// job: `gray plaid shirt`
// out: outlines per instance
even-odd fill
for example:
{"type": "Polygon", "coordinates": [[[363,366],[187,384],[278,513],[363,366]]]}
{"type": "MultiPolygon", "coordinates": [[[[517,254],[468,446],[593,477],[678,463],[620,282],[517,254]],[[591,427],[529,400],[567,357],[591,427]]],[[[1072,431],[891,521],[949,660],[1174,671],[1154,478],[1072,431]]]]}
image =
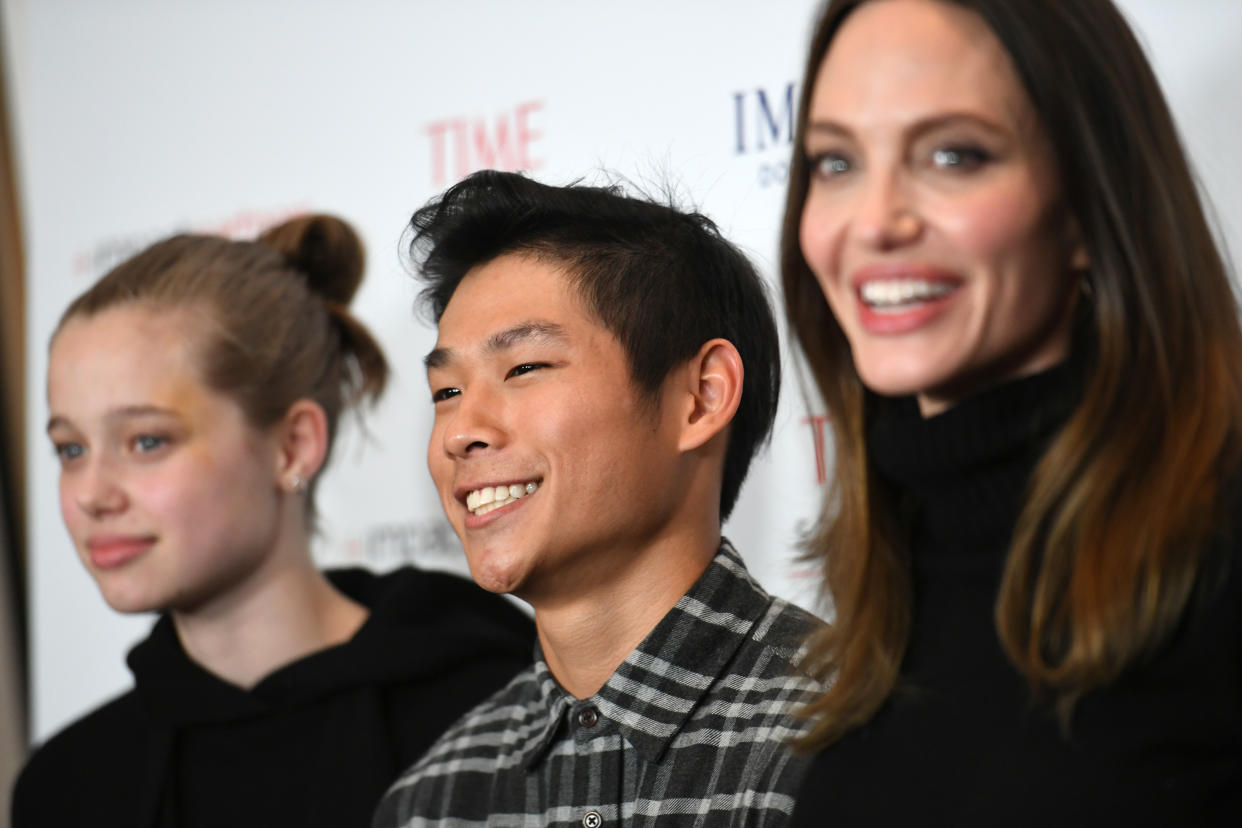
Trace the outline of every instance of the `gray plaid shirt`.
{"type": "Polygon", "coordinates": [[[375,817],[374,828],[433,825],[552,826],[710,826],[772,826],[786,822],[808,759],[792,756],[786,741],[802,732],[805,724],[791,714],[800,701],[823,688],[797,670],[802,638],[818,621],[808,613],[765,592],[750,576],[735,550],[725,541],[706,571],[591,699],[576,700],[559,687],[538,649],[534,665],[456,723],[387,793],[375,817]]]}

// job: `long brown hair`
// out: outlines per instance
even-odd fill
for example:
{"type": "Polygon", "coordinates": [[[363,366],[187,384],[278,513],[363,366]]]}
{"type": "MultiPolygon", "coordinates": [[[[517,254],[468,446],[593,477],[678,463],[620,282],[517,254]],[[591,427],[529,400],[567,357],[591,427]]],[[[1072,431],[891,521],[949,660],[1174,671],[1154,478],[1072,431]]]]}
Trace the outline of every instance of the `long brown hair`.
{"type": "MultiPolygon", "coordinates": [[[[387,362],[375,338],[347,309],[363,277],[365,257],[361,240],[347,223],[328,214],[296,217],[266,231],[255,241],[236,241],[216,236],[182,234],[160,241],[115,267],[69,305],[58,324],[57,333],[68,320],[123,305],[137,305],[156,311],[188,310],[200,323],[186,333],[195,342],[201,376],[208,386],[235,399],[254,428],[263,429],[277,422],[297,399],[310,399],[322,406],[328,421],[329,452],[342,409],[381,395],[388,376],[387,362]]],[[[308,513],[313,515],[313,481],[307,499],[308,513]]]]}
{"type": "MultiPolygon", "coordinates": [[[[1157,80],[1128,24],[1110,0],[942,0],[978,13],[1006,49],[1052,143],[1065,195],[1089,253],[1091,297],[1087,334],[1076,344],[1087,367],[1083,397],[1034,470],[1011,544],[996,606],[997,633],[1010,659],[1037,689],[1054,695],[1065,723],[1081,694],[1108,684],[1166,641],[1188,606],[1207,539],[1222,517],[1224,489],[1242,463],[1242,333],[1226,264],[1213,238],[1184,149],[1157,80]]],[[[828,4],[814,33],[801,93],[781,244],[781,264],[787,316],[834,424],[835,473],[817,530],[806,542],[807,556],[819,562],[837,615],[829,629],[812,641],[812,660],[833,685],[808,711],[818,718],[805,746],[822,747],[871,718],[895,687],[912,621],[908,555],[898,538],[894,507],[877,484],[865,441],[868,406],[845,338],[799,248],[799,227],[810,171],[803,150],[813,80],[835,34],[847,15],[866,0],[845,0],[828,4]]]]}

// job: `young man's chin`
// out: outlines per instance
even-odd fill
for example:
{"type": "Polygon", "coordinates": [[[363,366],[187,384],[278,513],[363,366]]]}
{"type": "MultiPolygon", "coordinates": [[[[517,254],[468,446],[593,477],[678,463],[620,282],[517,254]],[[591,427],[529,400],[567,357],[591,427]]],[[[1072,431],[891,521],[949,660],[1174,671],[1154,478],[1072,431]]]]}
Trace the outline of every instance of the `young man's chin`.
{"type": "Polygon", "coordinates": [[[472,578],[478,586],[490,592],[502,594],[517,594],[522,588],[527,576],[526,568],[521,560],[511,555],[493,550],[478,550],[472,551],[467,547],[466,556],[472,578]]]}

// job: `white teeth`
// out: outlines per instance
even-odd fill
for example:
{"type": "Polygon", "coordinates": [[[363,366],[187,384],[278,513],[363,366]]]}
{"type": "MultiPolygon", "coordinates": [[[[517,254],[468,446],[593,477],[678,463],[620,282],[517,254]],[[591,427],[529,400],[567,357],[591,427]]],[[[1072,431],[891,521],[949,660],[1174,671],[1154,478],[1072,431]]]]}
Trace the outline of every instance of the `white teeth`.
{"type": "Polygon", "coordinates": [[[539,482],[531,481],[524,484],[514,484],[483,488],[469,492],[466,497],[466,505],[469,511],[476,515],[483,515],[493,510],[509,504],[538,490],[539,482]]]}
{"type": "Polygon", "coordinates": [[[895,280],[891,281],[868,281],[861,286],[860,293],[862,300],[869,305],[879,309],[886,307],[906,305],[913,302],[933,300],[947,295],[956,289],[955,285],[939,281],[909,280],[895,280]]]}

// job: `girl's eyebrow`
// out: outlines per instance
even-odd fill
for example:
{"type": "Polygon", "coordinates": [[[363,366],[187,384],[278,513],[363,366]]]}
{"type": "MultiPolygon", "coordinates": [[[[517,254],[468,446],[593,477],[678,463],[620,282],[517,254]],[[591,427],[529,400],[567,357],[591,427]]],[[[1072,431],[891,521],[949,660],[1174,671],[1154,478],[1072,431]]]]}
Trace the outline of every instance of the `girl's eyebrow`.
{"type": "MultiPolygon", "coordinates": [[[[123,406],[108,411],[105,416],[110,420],[123,420],[155,415],[178,417],[177,411],[153,405],[144,404],[123,406]]],[[[55,414],[49,418],[46,428],[48,432],[58,427],[72,427],[67,417],[55,414]]]]}

